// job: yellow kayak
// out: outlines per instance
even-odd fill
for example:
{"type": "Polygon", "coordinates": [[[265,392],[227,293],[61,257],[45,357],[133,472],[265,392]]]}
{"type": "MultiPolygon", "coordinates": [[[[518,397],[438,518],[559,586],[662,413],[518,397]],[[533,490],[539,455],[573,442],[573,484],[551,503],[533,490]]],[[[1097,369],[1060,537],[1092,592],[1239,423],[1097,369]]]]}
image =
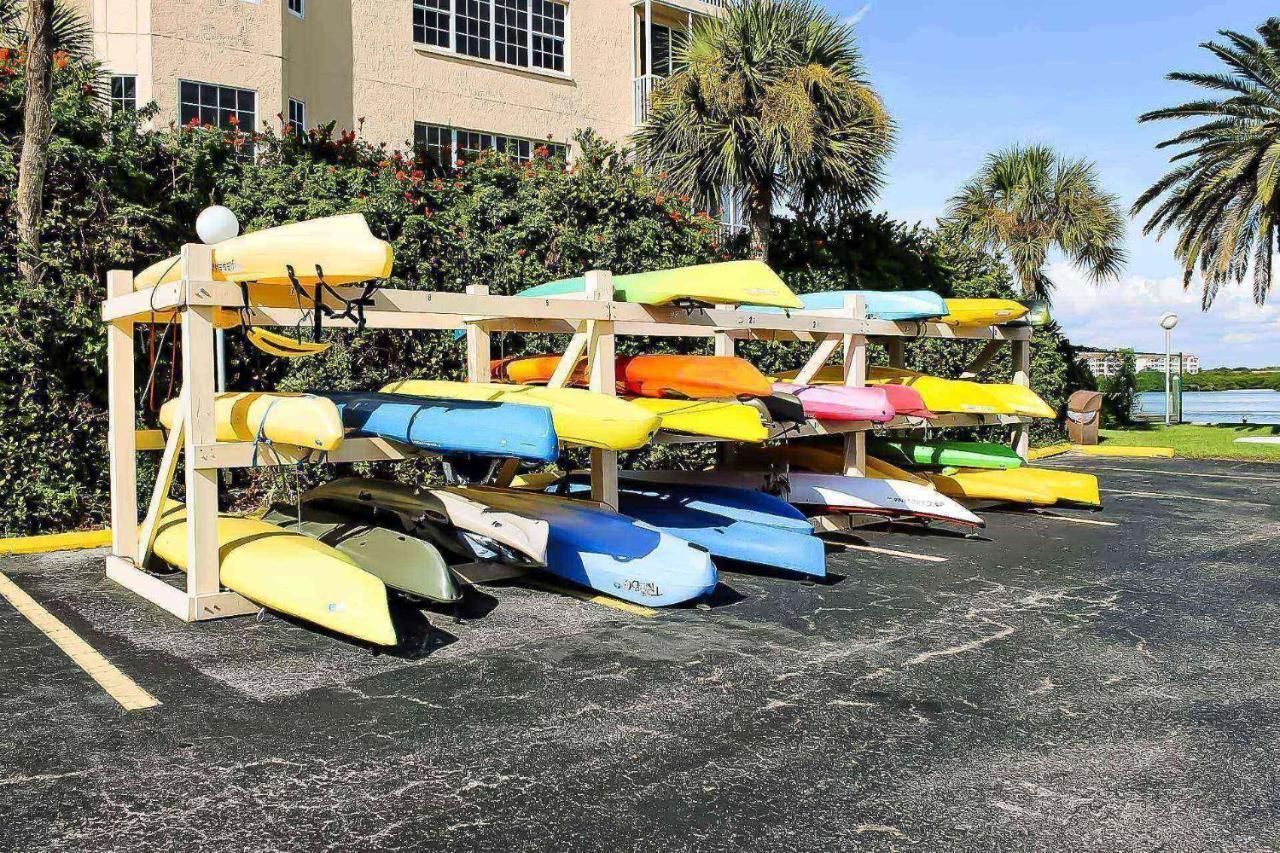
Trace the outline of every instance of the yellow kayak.
{"type": "Polygon", "coordinates": [[[759,410],[752,406],[737,402],[698,400],[685,400],[650,398],[634,398],[628,401],[658,416],[661,420],[661,429],[682,433],[743,442],[762,442],[768,437],[769,431],[762,421],[759,410]]]}
{"type": "MultiPolygon", "coordinates": [[[[816,473],[840,473],[844,462],[842,446],[828,443],[788,443],[757,448],[743,448],[739,453],[739,458],[772,462],[784,462],[790,465],[807,469],[816,473]]],[[[932,483],[923,477],[871,456],[866,457],[866,476],[875,479],[902,481],[932,489],[932,483]]]]}
{"type": "Polygon", "coordinates": [[[1055,418],[1058,413],[1030,388],[1010,383],[981,383],[969,380],[947,380],[904,369],[879,366],[868,369],[868,384],[890,383],[908,385],[919,390],[927,406],[937,411],[977,411],[977,409],[936,408],[930,401],[930,397],[935,395],[947,400],[953,405],[965,405],[967,401],[982,400],[968,404],[975,406],[989,406],[996,414],[1010,414],[1038,418],[1055,418]],[[922,385],[932,388],[932,394],[927,394],[922,385]]]}
{"type": "Polygon", "coordinates": [[[425,397],[515,403],[550,408],[557,437],[562,442],[609,450],[629,450],[645,446],[661,424],[657,415],[629,401],[581,389],[487,383],[411,379],[391,383],[382,388],[382,392],[425,397]]]}
{"type": "Polygon", "coordinates": [[[866,460],[866,475],[871,478],[903,481],[930,488],[934,488],[933,482],[924,477],[891,464],[875,457],[868,456],[866,460]]]}
{"type": "MultiPolygon", "coordinates": [[[[308,394],[252,392],[227,392],[215,396],[215,440],[226,442],[252,442],[260,436],[271,442],[331,452],[342,444],[344,432],[341,416],[335,404],[329,399],[308,394]]],[[[168,429],[175,420],[179,398],[166,401],[159,413],[160,422],[168,429]]]]}
{"type": "Polygon", "coordinates": [[[987,500],[1039,506],[1049,506],[1057,502],[1057,497],[1049,489],[1038,486],[1035,481],[1027,478],[1007,475],[1020,473],[1027,469],[959,469],[952,469],[945,473],[923,473],[940,493],[958,499],[987,500]]]}
{"type": "MultiPolygon", "coordinates": [[[[299,282],[305,285],[317,282],[317,264],[323,271],[325,281],[332,285],[350,284],[390,276],[393,262],[393,246],[372,234],[362,214],[348,214],[304,221],[244,234],[213,245],[213,279],[219,281],[289,285],[288,267],[292,267],[299,282]]],[[[174,256],[151,265],[134,276],[134,287],[139,290],[181,279],[180,256],[174,256]]]]}
{"type": "MultiPolygon", "coordinates": [[[[707,305],[724,304],[770,306],[785,308],[802,308],[803,303],[766,263],[756,260],[740,260],[613,276],[614,297],[622,301],[652,305],[691,302],[707,305]]],[[[519,292],[519,296],[582,298],[586,288],[584,276],[550,282],[519,292]]]]}
{"type": "MultiPolygon", "coordinates": [[[[397,637],[389,613],[386,586],[344,554],[326,544],[257,519],[221,515],[218,522],[221,585],[258,604],[345,635],[381,645],[396,645],[397,637]]],[[[187,524],[185,504],[169,501],[161,517],[154,545],[155,554],[180,569],[187,569],[187,524]]]]}
{"type": "Polygon", "coordinates": [[[1021,475],[1027,481],[1054,494],[1058,501],[1082,506],[1102,507],[1098,479],[1095,475],[1079,472],[1060,470],[1023,467],[1019,469],[1011,469],[1021,475]]]}
{"type": "Polygon", "coordinates": [[[1028,307],[1013,300],[988,298],[982,299],[965,298],[967,299],[945,299],[949,314],[940,319],[941,323],[954,326],[982,326],[1004,324],[1020,318],[1028,312],[1028,307]]]}

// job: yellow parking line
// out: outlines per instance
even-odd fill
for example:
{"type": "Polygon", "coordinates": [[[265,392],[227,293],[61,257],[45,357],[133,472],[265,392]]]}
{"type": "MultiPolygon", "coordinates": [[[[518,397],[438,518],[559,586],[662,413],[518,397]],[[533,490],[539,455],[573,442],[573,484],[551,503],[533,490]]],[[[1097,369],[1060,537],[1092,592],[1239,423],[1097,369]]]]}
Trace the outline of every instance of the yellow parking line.
{"type": "Polygon", "coordinates": [[[1071,523],[1085,525],[1109,527],[1118,527],[1119,523],[1086,518],[1062,515],[1043,511],[1041,512],[1033,512],[1029,514],[1037,518],[1051,519],[1071,523]]]}
{"type": "Polygon", "coordinates": [[[98,652],[4,575],[0,572],[0,595],[52,641],[75,663],[101,686],[103,690],[127,710],[137,710],[158,706],[160,702],[112,664],[98,652]]]}
{"type": "Polygon", "coordinates": [[[1235,480],[1252,480],[1270,482],[1280,482],[1280,476],[1274,477],[1244,474],[1226,473],[1221,474],[1213,473],[1170,471],[1158,469],[1139,469],[1107,466],[1091,469],[1097,472],[1122,472],[1148,474],[1166,477],[1185,477],[1217,479],[1230,481],[1235,480]]]}
{"type": "Polygon", "coordinates": [[[111,529],[75,532],[0,539],[0,554],[20,554],[41,553],[57,551],[87,549],[107,546],[111,544],[111,529]]]}
{"type": "Polygon", "coordinates": [[[521,581],[530,585],[545,591],[566,595],[584,601],[608,607],[634,615],[646,618],[653,618],[660,614],[657,610],[628,602],[605,595],[586,591],[531,578],[521,581]]]}
{"type": "Polygon", "coordinates": [[[872,546],[840,543],[845,549],[861,551],[926,562],[938,563],[947,562],[949,558],[872,546]]]}

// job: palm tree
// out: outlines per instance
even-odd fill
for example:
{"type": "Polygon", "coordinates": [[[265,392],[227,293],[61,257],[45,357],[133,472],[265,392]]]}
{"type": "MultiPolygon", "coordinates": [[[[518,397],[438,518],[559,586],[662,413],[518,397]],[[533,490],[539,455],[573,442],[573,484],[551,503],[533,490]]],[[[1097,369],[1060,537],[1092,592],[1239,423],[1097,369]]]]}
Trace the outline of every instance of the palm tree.
{"type": "Polygon", "coordinates": [[[847,209],[864,205],[880,190],[883,161],[889,151],[892,127],[881,101],[867,84],[852,28],[809,0],[731,0],[722,16],[697,20],[689,34],[673,46],[674,73],[660,82],[652,92],[649,117],[633,137],[642,162],[665,179],[674,191],[691,197],[698,206],[716,207],[725,188],[736,188],[745,195],[753,248],[758,257],[767,257],[774,203],[790,202],[809,215],[820,209],[847,209]]]}
{"type": "Polygon", "coordinates": [[[1008,256],[1025,298],[1049,299],[1054,286],[1044,271],[1050,250],[1059,250],[1097,282],[1117,278],[1125,262],[1124,240],[1125,218],[1117,197],[1102,190],[1094,165],[1086,160],[1065,158],[1044,145],[1014,146],[990,155],[981,170],[950,201],[944,224],[962,238],[1008,256]]]}
{"type": "Polygon", "coordinates": [[[1174,253],[1184,266],[1184,286],[1189,287],[1197,265],[1203,277],[1203,307],[1207,309],[1223,283],[1243,283],[1251,267],[1254,302],[1263,304],[1271,287],[1273,254],[1280,222],[1280,193],[1276,192],[1280,176],[1280,19],[1272,17],[1257,29],[1261,40],[1229,30],[1219,31],[1227,43],[1209,42],[1200,45],[1228,66],[1225,73],[1172,72],[1166,78],[1189,83],[1222,94],[1143,114],[1138,121],[1197,118],[1205,121],[1159,144],[1158,148],[1184,147],[1169,160],[1176,165],[1140,196],[1131,209],[1134,215],[1163,195],[1143,230],[1162,236],[1172,228],[1180,232],[1174,253]]]}

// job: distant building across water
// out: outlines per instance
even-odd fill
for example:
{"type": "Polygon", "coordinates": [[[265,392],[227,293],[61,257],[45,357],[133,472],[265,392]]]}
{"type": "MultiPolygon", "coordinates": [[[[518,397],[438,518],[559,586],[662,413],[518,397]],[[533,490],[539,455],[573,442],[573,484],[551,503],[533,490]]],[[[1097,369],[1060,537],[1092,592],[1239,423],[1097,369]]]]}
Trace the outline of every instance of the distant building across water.
{"type": "MultiPolygon", "coordinates": [[[[1116,350],[1089,349],[1080,351],[1077,355],[1078,361],[1088,366],[1093,374],[1098,378],[1114,376],[1120,369],[1120,353],[1116,350]]],[[[1165,355],[1161,353],[1149,353],[1135,352],[1135,371],[1154,370],[1163,372],[1165,368],[1165,355]]],[[[1175,369],[1181,357],[1182,371],[1186,376],[1200,373],[1200,364],[1198,356],[1188,353],[1174,353],[1173,357],[1175,369]]]]}

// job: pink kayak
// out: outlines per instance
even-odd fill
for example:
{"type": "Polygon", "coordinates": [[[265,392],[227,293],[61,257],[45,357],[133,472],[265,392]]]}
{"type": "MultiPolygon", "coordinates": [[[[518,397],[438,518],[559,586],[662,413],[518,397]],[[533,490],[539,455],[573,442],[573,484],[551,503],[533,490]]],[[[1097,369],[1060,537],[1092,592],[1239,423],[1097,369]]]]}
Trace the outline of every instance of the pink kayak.
{"type": "Polygon", "coordinates": [[[890,394],[882,387],[849,387],[837,385],[809,386],[777,381],[773,385],[774,392],[793,395],[800,399],[806,416],[822,420],[869,421],[881,423],[892,420],[896,410],[890,401],[890,394]]]}
{"type": "Polygon", "coordinates": [[[931,411],[925,404],[921,395],[916,389],[906,385],[892,384],[883,384],[876,386],[888,394],[889,401],[896,413],[901,416],[931,419],[937,416],[935,412],[931,411]]]}

